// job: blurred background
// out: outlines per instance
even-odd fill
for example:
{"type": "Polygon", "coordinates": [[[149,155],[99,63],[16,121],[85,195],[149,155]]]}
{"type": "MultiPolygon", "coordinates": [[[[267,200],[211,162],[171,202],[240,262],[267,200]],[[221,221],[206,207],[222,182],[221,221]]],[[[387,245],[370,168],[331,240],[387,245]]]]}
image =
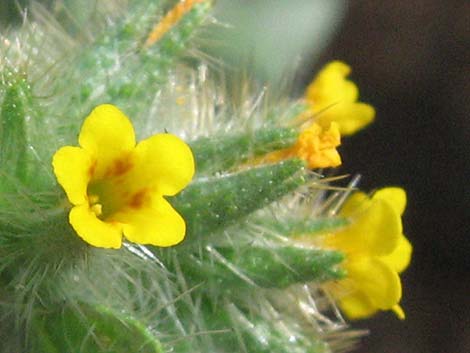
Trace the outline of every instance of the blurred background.
{"type": "MultiPolygon", "coordinates": [[[[227,28],[214,34],[214,40],[208,49],[212,55],[225,61],[228,68],[246,62],[252,76],[275,87],[295,68],[294,93],[301,94],[316,72],[329,60],[339,59],[349,63],[353,69],[352,79],[360,86],[361,100],[373,104],[377,110],[376,122],[364,131],[344,140],[340,150],[344,163],[339,172],[363,174],[361,186],[365,191],[388,185],[402,185],[408,192],[408,206],[404,218],[404,230],[414,245],[414,256],[410,266],[403,276],[404,288],[403,306],[407,314],[407,321],[401,322],[390,313],[383,313],[369,320],[354,323],[354,327],[370,329],[371,335],[364,338],[358,353],[470,353],[470,116],[470,2],[463,0],[399,0],[395,1],[375,0],[219,0],[216,4],[216,16],[227,28]]],[[[0,22],[3,29],[21,21],[15,3],[25,5],[27,1],[0,0],[0,22]]]]}

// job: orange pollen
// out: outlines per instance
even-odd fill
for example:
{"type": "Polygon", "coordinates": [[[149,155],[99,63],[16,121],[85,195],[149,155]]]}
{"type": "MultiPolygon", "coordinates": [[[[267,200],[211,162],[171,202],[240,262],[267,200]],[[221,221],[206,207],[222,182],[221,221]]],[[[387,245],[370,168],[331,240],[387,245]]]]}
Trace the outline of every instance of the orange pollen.
{"type": "Polygon", "coordinates": [[[168,32],[186,13],[192,9],[195,4],[204,2],[208,0],[182,0],[169,11],[163,18],[160,22],[156,24],[148,36],[144,44],[144,47],[149,47],[154,44],[168,32]]]}

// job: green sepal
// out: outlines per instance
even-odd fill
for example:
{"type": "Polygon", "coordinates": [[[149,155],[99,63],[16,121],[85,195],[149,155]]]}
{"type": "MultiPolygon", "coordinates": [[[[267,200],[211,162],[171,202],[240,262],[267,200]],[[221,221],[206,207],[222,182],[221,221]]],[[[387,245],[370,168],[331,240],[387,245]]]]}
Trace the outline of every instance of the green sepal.
{"type": "MultiPolygon", "coordinates": [[[[111,102],[131,116],[136,118],[153,99],[159,85],[166,82],[168,73],[186,49],[194,31],[203,23],[207,16],[211,7],[209,2],[197,4],[167,33],[156,43],[147,49],[142,46],[155,23],[161,4],[151,1],[130,3],[129,17],[120,22],[104,33],[78,57],[72,65],[76,68],[76,76],[69,78],[79,83],[67,105],[81,106],[78,116],[82,116],[89,113],[93,107],[101,103],[107,103],[111,102]],[[114,74],[118,65],[120,73],[114,74]]],[[[65,90],[64,83],[60,84],[55,90],[65,90]]]]}
{"type": "Polygon", "coordinates": [[[50,126],[50,121],[37,101],[29,77],[23,72],[6,67],[1,74],[0,90],[3,90],[3,99],[0,109],[0,190],[8,194],[26,195],[32,190],[40,192],[49,192],[55,183],[50,166],[51,155],[50,150],[55,142],[53,130],[50,126]]]}
{"type": "Polygon", "coordinates": [[[344,259],[344,254],[340,252],[296,246],[263,247],[250,245],[246,246],[242,245],[235,249],[226,247],[213,248],[212,252],[219,254],[216,259],[210,254],[194,255],[180,259],[181,268],[196,282],[213,280],[216,284],[224,284],[225,288],[239,290],[242,285],[255,285],[266,288],[283,288],[296,283],[304,283],[313,281],[320,282],[341,279],[345,274],[343,269],[338,266],[344,259]],[[221,263],[220,258],[225,260],[221,263]]]}
{"type": "Polygon", "coordinates": [[[197,180],[191,184],[178,195],[169,199],[174,208],[182,215],[186,222],[187,230],[186,239],[198,240],[203,237],[212,233],[222,227],[230,225],[253,212],[266,206],[276,200],[288,194],[306,182],[306,172],[303,161],[298,160],[290,160],[279,163],[250,169],[230,175],[202,180],[197,180]]]}
{"type": "Polygon", "coordinates": [[[276,220],[276,223],[268,224],[260,218],[259,223],[264,225],[286,237],[293,237],[305,235],[313,236],[316,234],[322,234],[330,232],[333,232],[350,224],[349,220],[345,218],[335,217],[327,217],[323,218],[315,218],[303,220],[303,219],[276,220]]]}
{"type": "Polygon", "coordinates": [[[34,352],[49,353],[79,352],[96,353],[164,353],[161,344],[145,326],[134,318],[102,306],[94,306],[83,303],[77,303],[73,305],[61,305],[52,311],[46,311],[39,313],[32,323],[32,347],[34,352]]]}
{"type": "Polygon", "coordinates": [[[194,5],[192,9],[187,13],[167,32],[154,44],[146,50],[141,51],[141,58],[143,62],[153,62],[155,68],[166,64],[170,65],[173,64],[173,59],[178,55],[186,48],[189,41],[193,36],[196,29],[197,29],[203,24],[212,8],[212,3],[209,1],[205,1],[194,5]]]}
{"type": "Polygon", "coordinates": [[[206,18],[211,7],[207,1],[196,5],[177,23],[154,44],[148,48],[138,48],[135,58],[129,61],[128,66],[129,74],[125,77],[113,77],[107,86],[107,92],[111,100],[116,105],[123,106],[131,99],[144,99],[149,100],[154,99],[154,95],[148,92],[155,92],[156,85],[162,84],[166,82],[168,73],[187,47],[194,31],[201,26],[206,18]]]}
{"type": "MultiPolygon", "coordinates": [[[[115,86],[126,85],[131,79],[131,75],[126,75],[126,66],[137,67],[139,63],[135,54],[139,48],[139,43],[143,41],[153,24],[160,5],[154,1],[141,1],[130,3],[129,15],[109,28],[105,32],[98,34],[96,41],[79,52],[73,67],[80,79],[76,81],[78,90],[71,99],[74,104],[82,105],[86,103],[90,105],[96,105],[102,99],[108,102],[113,95],[109,92],[117,93],[119,89],[115,86]],[[119,62],[121,74],[113,74],[119,62]],[[104,93],[97,94],[102,88],[106,88],[104,93]],[[119,56],[124,56],[127,60],[119,60],[119,56]],[[91,96],[96,97],[91,101],[91,96]]],[[[59,89],[68,82],[59,82],[59,89]]],[[[89,112],[91,108],[87,107],[84,112],[89,112]]]]}
{"type": "Polygon", "coordinates": [[[31,99],[31,94],[30,87],[26,79],[23,75],[13,72],[7,69],[4,73],[2,85],[4,90],[4,96],[0,112],[0,190],[4,190],[8,188],[16,178],[22,181],[26,178],[27,170],[27,142],[26,119],[28,103],[31,99]]]}
{"type": "Polygon", "coordinates": [[[229,169],[236,165],[244,162],[252,158],[277,150],[290,147],[296,142],[299,133],[296,129],[290,128],[264,128],[249,133],[229,134],[219,135],[211,137],[202,137],[189,143],[194,155],[196,164],[196,169],[199,174],[206,174],[229,169]]]}

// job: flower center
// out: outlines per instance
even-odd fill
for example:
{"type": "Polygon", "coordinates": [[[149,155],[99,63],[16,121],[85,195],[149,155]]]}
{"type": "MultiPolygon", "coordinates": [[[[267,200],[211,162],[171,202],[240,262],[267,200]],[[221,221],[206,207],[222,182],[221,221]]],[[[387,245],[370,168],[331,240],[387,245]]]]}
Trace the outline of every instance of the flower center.
{"type": "Polygon", "coordinates": [[[91,210],[95,213],[97,217],[100,217],[103,213],[102,206],[99,202],[99,196],[97,195],[93,195],[93,194],[88,196],[89,204],[91,210]]]}
{"type": "Polygon", "coordinates": [[[89,206],[98,218],[105,220],[116,213],[129,209],[139,209],[149,204],[151,191],[148,187],[142,187],[136,183],[136,179],[131,172],[133,168],[132,160],[127,155],[127,158],[121,158],[110,165],[105,171],[103,177],[97,180],[93,180],[89,183],[87,191],[89,206]]]}
{"type": "Polygon", "coordinates": [[[90,184],[88,188],[88,196],[89,206],[91,210],[95,213],[97,217],[101,219],[105,219],[111,215],[122,209],[125,204],[123,197],[123,192],[116,187],[111,181],[98,181],[90,184]]]}

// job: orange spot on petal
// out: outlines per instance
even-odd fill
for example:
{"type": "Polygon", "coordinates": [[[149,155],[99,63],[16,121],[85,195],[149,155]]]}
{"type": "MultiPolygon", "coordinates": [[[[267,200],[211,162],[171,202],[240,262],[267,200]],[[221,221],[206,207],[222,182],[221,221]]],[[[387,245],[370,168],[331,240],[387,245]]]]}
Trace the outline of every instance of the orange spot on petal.
{"type": "Polygon", "coordinates": [[[106,174],[105,172],[106,177],[116,177],[121,176],[128,172],[131,168],[132,169],[133,165],[131,161],[128,157],[124,157],[126,158],[121,158],[114,161],[112,165],[107,169],[106,174]]]}
{"type": "Polygon", "coordinates": [[[145,202],[147,198],[147,189],[142,189],[133,195],[130,200],[129,205],[132,209],[133,208],[137,209],[142,207],[145,202]]]}
{"type": "Polygon", "coordinates": [[[97,163],[96,159],[89,168],[88,173],[89,178],[92,179],[96,170],[97,163]]]}

